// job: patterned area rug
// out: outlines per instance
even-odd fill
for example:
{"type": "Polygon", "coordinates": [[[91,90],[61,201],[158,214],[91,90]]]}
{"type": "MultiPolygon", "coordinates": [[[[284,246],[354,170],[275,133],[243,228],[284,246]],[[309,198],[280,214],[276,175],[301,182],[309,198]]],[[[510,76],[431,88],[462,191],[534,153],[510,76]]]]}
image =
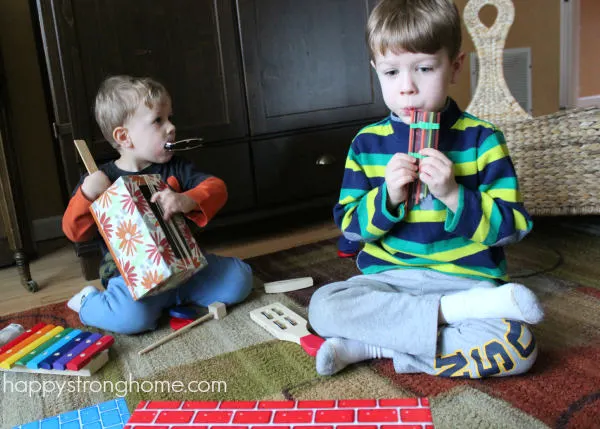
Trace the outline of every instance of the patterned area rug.
{"type": "MultiPolygon", "coordinates": [[[[275,340],[249,318],[248,311],[278,300],[306,318],[306,306],[315,289],[329,282],[345,279],[357,273],[353,260],[336,258],[335,239],[251,259],[257,282],[255,291],[247,302],[232,308],[224,320],[208,322],[143,356],[136,354],[139,350],[170,332],[166,319],[158,331],[135,336],[117,336],[109,363],[94,376],[78,381],[69,377],[1,373],[0,427],[4,428],[98,403],[123,395],[132,410],[140,399],[324,399],[406,397],[426,396],[430,398],[435,428],[587,428],[600,427],[600,286],[600,243],[598,237],[577,229],[561,227],[559,223],[544,219],[536,221],[534,232],[526,240],[507,249],[512,279],[530,286],[543,301],[547,320],[534,328],[540,347],[538,361],[530,373],[517,377],[477,381],[445,379],[424,375],[395,375],[390,360],[376,360],[353,365],[334,377],[319,377],[314,370],[314,360],[293,343],[275,340]],[[263,294],[262,282],[312,275],[315,287],[285,294],[263,294]],[[34,388],[46,389],[35,393],[34,388]]],[[[58,304],[0,318],[0,327],[12,322],[29,327],[39,321],[74,327],[81,326],[75,314],[58,304]]]]}

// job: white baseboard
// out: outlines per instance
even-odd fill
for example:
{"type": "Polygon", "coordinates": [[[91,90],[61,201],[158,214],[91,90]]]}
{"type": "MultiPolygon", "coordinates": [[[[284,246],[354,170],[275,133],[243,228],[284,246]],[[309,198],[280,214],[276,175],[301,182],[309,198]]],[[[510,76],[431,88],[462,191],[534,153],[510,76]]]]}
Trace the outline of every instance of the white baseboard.
{"type": "Polygon", "coordinates": [[[32,225],[32,234],[34,242],[41,241],[55,238],[64,237],[64,234],[62,230],[62,216],[51,216],[53,217],[42,218],[33,220],[32,225]]]}
{"type": "Polygon", "coordinates": [[[581,97],[577,99],[577,107],[583,107],[600,106],[600,95],[597,95],[593,96],[581,97]]]}

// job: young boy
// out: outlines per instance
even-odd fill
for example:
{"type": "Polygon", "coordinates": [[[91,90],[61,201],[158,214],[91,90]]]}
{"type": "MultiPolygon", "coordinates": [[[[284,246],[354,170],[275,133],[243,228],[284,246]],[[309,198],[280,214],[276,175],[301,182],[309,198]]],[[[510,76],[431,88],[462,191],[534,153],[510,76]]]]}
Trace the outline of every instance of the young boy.
{"type": "Polygon", "coordinates": [[[521,284],[507,283],[506,262],[502,246],[522,239],[532,229],[532,222],[521,202],[516,176],[502,133],[492,125],[464,112],[447,96],[449,85],[455,82],[462,65],[460,18],[456,6],[449,0],[382,0],[371,13],[366,30],[373,66],[379,78],[385,103],[392,112],[389,117],[360,131],[350,146],[339,202],[334,209],[334,217],[347,239],[366,243],[356,260],[362,275],[324,286],[316,291],[309,306],[309,320],[314,330],[327,339],[316,355],[316,369],[322,375],[332,375],[352,363],[372,358],[391,357],[397,373],[422,372],[439,376],[475,378],[521,374],[531,367],[538,353],[534,338],[527,325],[541,322],[544,313],[534,294],[521,284]],[[440,112],[439,149],[423,148],[421,163],[407,153],[411,113],[413,109],[440,112]],[[418,178],[429,187],[430,195],[413,207],[407,207],[408,185],[418,178]]]}
{"type": "MultiPolygon", "coordinates": [[[[86,241],[95,236],[97,229],[88,207],[120,176],[135,174],[159,174],[171,187],[153,195],[152,200],[161,206],[167,220],[175,213],[182,213],[202,228],[222,208],[227,198],[226,186],[220,179],[198,172],[190,162],[176,157],[165,149],[165,144],[175,140],[175,127],[171,122],[172,109],[170,96],[163,85],[151,79],[125,76],[113,76],[102,83],[95,100],[95,116],[103,135],[119,152],[119,159],[100,166],[98,171],[82,178],[70,201],[63,218],[63,229],[67,237],[74,242],[86,241]]],[[[163,309],[190,302],[204,307],[218,300],[228,305],[242,302],[249,294],[252,287],[252,274],[249,266],[237,258],[228,258],[207,254],[208,265],[184,284],[159,294],[134,301],[118,271],[108,282],[107,289],[101,292],[89,285],[68,301],[68,306],[79,313],[82,323],[117,333],[132,334],[154,329],[163,309]]],[[[104,266],[114,264],[105,248],[104,266]]]]}

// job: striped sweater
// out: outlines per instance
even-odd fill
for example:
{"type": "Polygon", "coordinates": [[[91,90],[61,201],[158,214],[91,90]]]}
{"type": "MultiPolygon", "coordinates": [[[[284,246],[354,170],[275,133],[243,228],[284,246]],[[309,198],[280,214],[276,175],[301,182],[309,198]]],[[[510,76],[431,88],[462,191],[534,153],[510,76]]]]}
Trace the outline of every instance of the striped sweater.
{"type": "Polygon", "coordinates": [[[357,259],[358,268],[367,275],[392,269],[430,269],[452,275],[499,282],[508,281],[503,246],[520,240],[532,229],[532,222],[522,203],[516,175],[502,132],[490,124],[460,110],[450,98],[447,107],[441,114],[438,149],[453,162],[455,178],[459,188],[458,208],[454,213],[431,195],[409,210],[403,202],[393,214],[386,207],[387,193],[385,179],[385,167],[395,152],[407,152],[409,128],[393,114],[381,121],[363,128],[353,140],[347,157],[340,198],[334,209],[334,219],[347,239],[366,242],[357,259]]]}

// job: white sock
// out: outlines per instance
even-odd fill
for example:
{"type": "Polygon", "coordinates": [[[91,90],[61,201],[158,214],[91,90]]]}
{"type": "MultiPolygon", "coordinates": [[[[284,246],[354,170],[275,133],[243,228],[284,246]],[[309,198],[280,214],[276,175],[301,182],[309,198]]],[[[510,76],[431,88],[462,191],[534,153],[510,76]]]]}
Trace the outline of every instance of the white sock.
{"type": "Polygon", "coordinates": [[[514,283],[509,283],[495,288],[476,288],[444,296],[440,299],[440,312],[446,323],[455,323],[467,319],[503,318],[521,321],[531,324],[539,323],[544,318],[544,312],[535,294],[523,285],[514,283]]]}
{"type": "Polygon", "coordinates": [[[81,291],[74,295],[67,303],[67,307],[76,312],[79,313],[82,303],[86,296],[91,293],[95,293],[99,291],[92,285],[87,285],[89,286],[84,287],[81,291]]]}
{"type": "Polygon", "coordinates": [[[316,358],[316,370],[321,375],[332,375],[344,368],[348,365],[357,362],[369,359],[382,358],[392,358],[394,351],[376,346],[366,344],[358,341],[334,337],[327,340],[322,344],[317,353],[316,358]]]}

